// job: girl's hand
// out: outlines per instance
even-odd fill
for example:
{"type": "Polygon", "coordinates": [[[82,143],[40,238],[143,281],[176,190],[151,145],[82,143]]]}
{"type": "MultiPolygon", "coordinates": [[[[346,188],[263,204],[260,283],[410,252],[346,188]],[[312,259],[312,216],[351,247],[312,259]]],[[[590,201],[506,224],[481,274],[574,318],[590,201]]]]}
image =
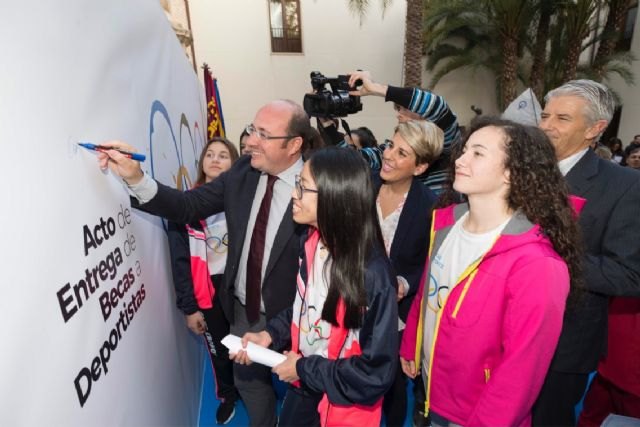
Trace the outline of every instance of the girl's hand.
{"type": "Polygon", "coordinates": [[[272,369],[273,373],[277,374],[280,380],[289,383],[299,380],[296,369],[296,361],[302,357],[300,354],[292,352],[286,352],[284,353],[287,357],[286,360],[272,369]]]}
{"type": "MultiPolygon", "coordinates": [[[[241,340],[242,345],[243,349],[247,349],[246,348],[249,342],[259,345],[266,348],[271,344],[272,340],[271,336],[265,330],[260,332],[256,333],[249,332],[244,334],[241,340]]],[[[229,358],[235,362],[240,364],[249,365],[252,363],[246,351],[245,350],[241,350],[234,354],[229,353],[229,358]]]]}
{"type": "Polygon", "coordinates": [[[185,315],[186,322],[189,329],[194,333],[198,335],[202,335],[206,331],[207,327],[203,314],[199,310],[194,313],[189,315],[185,315]]]}
{"type": "Polygon", "coordinates": [[[417,372],[415,362],[413,361],[408,361],[401,357],[400,356],[400,361],[403,372],[409,377],[413,379],[417,376],[417,372]]]}

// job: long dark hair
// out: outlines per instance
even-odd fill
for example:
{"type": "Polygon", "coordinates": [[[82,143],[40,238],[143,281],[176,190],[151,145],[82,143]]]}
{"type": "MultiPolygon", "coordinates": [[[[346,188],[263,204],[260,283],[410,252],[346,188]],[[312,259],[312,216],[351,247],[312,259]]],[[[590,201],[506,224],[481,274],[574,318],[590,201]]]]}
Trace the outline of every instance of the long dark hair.
{"type": "Polygon", "coordinates": [[[196,181],[195,186],[205,184],[206,178],[203,168],[203,161],[205,157],[207,151],[210,145],[214,143],[220,143],[224,145],[229,151],[231,159],[231,164],[235,163],[235,162],[239,157],[238,151],[231,141],[225,138],[219,137],[214,137],[207,142],[200,155],[198,166],[198,172],[196,181]]]}
{"type": "MultiPolygon", "coordinates": [[[[509,208],[514,211],[519,210],[532,222],[539,225],[551,242],[555,250],[567,264],[571,280],[572,296],[577,296],[577,291],[583,282],[582,271],[583,247],[581,232],[576,221],[577,217],[568,199],[569,191],[566,181],[558,169],[554,148],[546,135],[538,128],[492,117],[482,116],[472,122],[464,141],[452,154],[453,162],[460,156],[465,145],[471,135],[478,130],[489,126],[499,128],[505,134],[505,168],[510,172],[510,185],[507,201],[509,208]]],[[[452,187],[453,171],[450,171],[450,179],[439,205],[444,205],[457,198],[452,187]]]]}
{"type": "Polygon", "coordinates": [[[310,170],[318,190],[317,217],[318,228],[322,239],[328,250],[332,261],[328,293],[322,312],[322,318],[337,327],[336,309],[340,298],[344,301],[346,308],[344,327],[351,329],[359,328],[362,324],[363,317],[367,304],[365,285],[365,266],[374,249],[383,247],[381,232],[377,220],[374,192],[370,175],[370,170],[360,154],[355,151],[335,148],[323,148],[313,153],[309,160],[310,170]]]}

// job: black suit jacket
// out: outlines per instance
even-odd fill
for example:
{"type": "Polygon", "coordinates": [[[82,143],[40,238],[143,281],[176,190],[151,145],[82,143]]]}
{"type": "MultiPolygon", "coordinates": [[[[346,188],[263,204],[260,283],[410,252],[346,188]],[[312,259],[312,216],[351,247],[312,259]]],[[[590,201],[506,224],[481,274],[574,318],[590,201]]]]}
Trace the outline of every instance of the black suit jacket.
{"type": "MultiPolygon", "coordinates": [[[[225,314],[230,322],[234,323],[234,285],[239,269],[247,267],[239,265],[251,209],[261,172],[251,167],[249,156],[243,156],[226,172],[213,181],[186,192],[182,192],[159,183],[157,195],[150,202],[140,205],[135,199],[131,199],[132,206],[179,223],[190,223],[223,211],[226,217],[228,232],[228,251],[223,286],[218,286],[220,300],[225,314]]],[[[290,202],[277,232],[271,252],[268,256],[268,264],[263,278],[262,295],[267,318],[273,317],[281,311],[293,304],[301,236],[308,228],[293,222],[290,202]]]]}
{"type": "MultiPolygon", "coordinates": [[[[432,191],[418,180],[414,178],[408,193],[391,246],[389,256],[392,264],[394,276],[403,276],[409,284],[409,292],[398,304],[398,313],[401,319],[405,322],[413,300],[418,289],[420,280],[424,270],[428,249],[430,234],[432,209],[437,197],[432,191]]],[[[373,177],[374,187],[377,195],[381,187],[382,181],[377,172],[373,177]]]]}
{"type": "Polygon", "coordinates": [[[606,351],[607,312],[609,296],[640,296],[640,173],[600,158],[590,149],[569,172],[566,177],[571,194],[587,199],[579,217],[579,223],[585,244],[584,281],[587,291],[573,303],[569,302],[565,314],[562,332],[551,369],[569,373],[586,373],[595,370],[599,359],[606,351]]]}

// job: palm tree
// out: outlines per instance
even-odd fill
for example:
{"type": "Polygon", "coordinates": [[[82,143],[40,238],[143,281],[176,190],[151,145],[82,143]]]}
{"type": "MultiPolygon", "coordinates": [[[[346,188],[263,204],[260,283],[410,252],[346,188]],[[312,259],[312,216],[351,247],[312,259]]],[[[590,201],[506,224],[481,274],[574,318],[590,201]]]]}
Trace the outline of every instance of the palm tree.
{"type": "MultiPolygon", "coordinates": [[[[616,73],[629,85],[635,82],[629,65],[636,59],[631,52],[616,52],[615,47],[631,0],[424,0],[423,24],[427,57],[427,70],[434,73],[428,87],[433,87],[446,75],[457,69],[486,69],[494,75],[498,105],[503,108],[515,98],[519,81],[531,87],[540,98],[548,90],[577,77],[601,81],[616,73]],[[606,5],[608,12],[604,30],[593,24],[600,5],[606,5]],[[597,52],[592,60],[579,64],[581,53],[598,42],[597,52]],[[584,41],[592,35],[590,42],[584,41]]],[[[409,52],[409,48],[415,45],[407,39],[405,46],[405,83],[418,86],[407,71],[419,65],[421,55],[409,52]]],[[[371,0],[349,0],[350,7],[363,17],[371,0]]],[[[410,32],[418,32],[408,20],[414,15],[415,0],[407,0],[407,38],[410,32]]],[[[384,10],[393,0],[381,0],[384,10]]]]}
{"type": "Polygon", "coordinates": [[[577,71],[580,55],[583,49],[583,42],[589,35],[592,29],[591,25],[591,21],[597,6],[597,0],[577,0],[574,2],[565,2],[560,9],[561,21],[564,25],[558,29],[564,33],[565,46],[563,82],[575,79],[577,75],[577,71]]]}
{"type": "MultiPolygon", "coordinates": [[[[403,60],[404,64],[404,77],[403,81],[406,86],[414,86],[418,87],[422,85],[422,61],[423,50],[422,24],[423,0],[406,0],[407,4],[405,22],[405,39],[403,60]]],[[[361,24],[365,16],[371,3],[370,0],[348,0],[349,8],[360,17],[361,24]]],[[[393,0],[380,0],[382,4],[383,13],[393,0]]]]}
{"type": "Polygon", "coordinates": [[[522,41],[526,36],[527,31],[533,11],[531,0],[489,0],[488,4],[493,15],[498,32],[502,53],[502,67],[500,76],[501,80],[502,96],[502,107],[505,107],[517,97],[516,86],[518,77],[517,73],[522,41]]]}
{"type": "Polygon", "coordinates": [[[593,61],[594,72],[597,78],[600,82],[605,76],[605,68],[606,64],[613,54],[623,28],[625,18],[631,2],[630,0],[608,0],[608,12],[606,21],[596,55],[593,61]]]}
{"type": "Polygon", "coordinates": [[[443,1],[434,0],[429,2],[425,11],[424,23],[427,55],[426,69],[433,73],[429,87],[435,87],[442,78],[454,70],[465,68],[474,71],[482,68],[487,69],[497,76],[500,68],[500,55],[497,46],[496,34],[493,30],[481,2],[474,2],[465,0],[443,1]]]}
{"type": "Polygon", "coordinates": [[[432,0],[427,9],[424,24],[426,29],[428,56],[427,69],[435,72],[430,85],[435,85],[443,76],[456,69],[463,68],[486,68],[495,75],[499,106],[506,106],[516,97],[517,83],[522,77],[519,63],[533,9],[533,0],[432,0]]]}
{"type": "Polygon", "coordinates": [[[529,86],[534,92],[538,99],[542,99],[544,88],[544,78],[547,55],[547,45],[549,41],[551,19],[555,12],[556,8],[557,2],[553,0],[538,0],[537,9],[537,20],[535,42],[531,52],[532,58],[532,64],[529,79],[529,86]]]}

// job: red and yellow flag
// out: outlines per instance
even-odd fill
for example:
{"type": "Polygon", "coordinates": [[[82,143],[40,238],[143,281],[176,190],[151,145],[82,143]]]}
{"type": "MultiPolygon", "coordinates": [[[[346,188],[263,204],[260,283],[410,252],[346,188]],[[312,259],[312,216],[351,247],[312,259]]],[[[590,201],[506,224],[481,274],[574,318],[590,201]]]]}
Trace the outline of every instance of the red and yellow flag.
{"type": "Polygon", "coordinates": [[[217,83],[217,79],[213,77],[208,65],[206,63],[203,65],[204,75],[204,81],[205,93],[207,104],[207,136],[209,140],[214,137],[225,137],[225,129],[217,83]]]}

